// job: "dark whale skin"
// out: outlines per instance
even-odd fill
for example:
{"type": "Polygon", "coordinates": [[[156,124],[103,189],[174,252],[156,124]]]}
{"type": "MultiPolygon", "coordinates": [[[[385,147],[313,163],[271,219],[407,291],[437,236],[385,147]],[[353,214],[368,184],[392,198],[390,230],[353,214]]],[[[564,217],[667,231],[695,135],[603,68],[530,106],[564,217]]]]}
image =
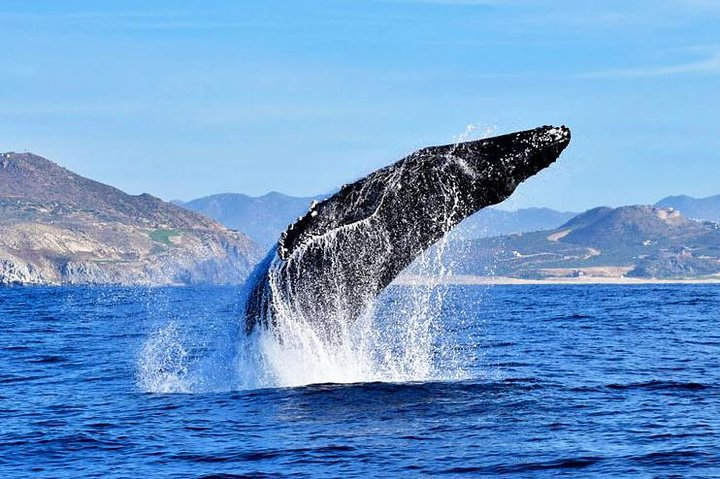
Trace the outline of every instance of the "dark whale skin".
{"type": "Polygon", "coordinates": [[[511,195],[520,183],[552,164],[569,144],[571,135],[567,127],[543,127],[486,139],[420,149],[394,164],[384,167],[353,183],[345,185],[335,194],[311,206],[309,211],[282,234],[278,244],[252,274],[245,312],[245,330],[249,333],[259,325],[271,328],[278,313],[300,318],[330,338],[342,323],[352,322],[392,280],[420,254],[439,240],[462,220],[485,207],[499,203],[511,195]]]}

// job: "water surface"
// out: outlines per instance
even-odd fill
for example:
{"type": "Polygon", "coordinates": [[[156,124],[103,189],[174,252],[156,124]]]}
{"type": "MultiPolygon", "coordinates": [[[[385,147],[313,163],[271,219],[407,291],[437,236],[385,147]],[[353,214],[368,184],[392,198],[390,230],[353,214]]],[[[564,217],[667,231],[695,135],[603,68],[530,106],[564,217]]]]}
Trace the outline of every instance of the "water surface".
{"type": "MultiPolygon", "coordinates": [[[[0,476],[5,477],[257,477],[480,476],[553,477],[557,476],[720,477],[720,289],[714,285],[578,286],[541,286],[450,287],[440,313],[444,348],[451,348],[461,360],[462,377],[398,383],[319,384],[297,387],[242,390],[236,387],[238,363],[225,352],[238,342],[239,292],[230,288],[129,289],[125,288],[0,288],[0,476]],[[163,330],[162,362],[168,381],[194,376],[185,393],[151,393],[141,370],[149,342],[163,330]]],[[[388,304],[408,293],[398,287],[388,294],[388,304]]],[[[440,363],[448,354],[434,356],[440,363]]]]}

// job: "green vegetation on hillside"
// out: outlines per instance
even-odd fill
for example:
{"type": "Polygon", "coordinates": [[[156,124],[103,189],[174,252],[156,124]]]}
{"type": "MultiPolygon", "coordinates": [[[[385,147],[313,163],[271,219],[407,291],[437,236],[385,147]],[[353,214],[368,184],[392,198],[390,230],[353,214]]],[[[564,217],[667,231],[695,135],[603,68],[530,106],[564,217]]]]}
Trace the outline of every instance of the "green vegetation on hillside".
{"type": "Polygon", "coordinates": [[[156,229],[149,233],[150,238],[154,241],[162,243],[166,245],[173,245],[171,238],[181,236],[181,231],[174,229],[156,229]]]}
{"type": "Polygon", "coordinates": [[[134,196],[112,187],[77,175],[44,158],[28,153],[0,153],[0,278],[0,284],[103,284],[148,285],[193,284],[199,283],[241,284],[262,253],[242,234],[228,230],[216,222],[199,214],[183,209],[146,194],[134,196]]]}

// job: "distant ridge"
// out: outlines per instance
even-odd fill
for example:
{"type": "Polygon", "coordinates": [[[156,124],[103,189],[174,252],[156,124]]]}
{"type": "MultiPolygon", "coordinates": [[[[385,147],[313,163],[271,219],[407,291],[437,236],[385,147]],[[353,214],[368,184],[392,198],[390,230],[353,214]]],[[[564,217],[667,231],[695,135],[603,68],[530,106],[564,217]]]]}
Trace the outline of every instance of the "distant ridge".
{"type": "Polygon", "coordinates": [[[257,247],[244,235],[231,231],[209,218],[163,201],[148,194],[133,196],[113,187],[82,177],[42,157],[29,153],[2,153],[0,157],[0,223],[3,233],[0,239],[0,283],[64,284],[69,283],[98,284],[152,284],[238,283],[243,281],[259,254],[257,247]]]}
{"type": "Polygon", "coordinates": [[[508,211],[490,207],[485,209],[470,217],[462,223],[458,227],[453,233],[453,237],[466,239],[481,238],[553,229],[574,217],[578,213],[572,212],[563,212],[547,208],[528,208],[508,211]]]}
{"type": "Polygon", "coordinates": [[[684,195],[678,196],[669,196],[659,201],[655,206],[666,208],[673,208],[678,210],[685,216],[690,218],[720,222],[720,195],[718,195],[702,198],[696,198],[684,195]]]}
{"type": "Polygon", "coordinates": [[[297,217],[306,213],[312,201],[320,197],[293,197],[272,191],[262,196],[257,197],[236,193],[223,193],[196,199],[182,204],[184,208],[201,213],[218,221],[228,227],[245,233],[256,242],[268,248],[277,242],[280,234],[297,217]]]}

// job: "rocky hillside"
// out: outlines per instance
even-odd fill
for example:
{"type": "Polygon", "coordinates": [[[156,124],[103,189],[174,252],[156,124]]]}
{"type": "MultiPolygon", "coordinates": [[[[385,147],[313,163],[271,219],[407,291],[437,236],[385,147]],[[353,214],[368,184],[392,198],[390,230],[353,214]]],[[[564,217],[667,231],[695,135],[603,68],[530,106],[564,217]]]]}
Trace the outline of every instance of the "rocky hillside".
{"type": "Polygon", "coordinates": [[[3,153],[0,159],[0,284],[138,284],[151,285],[204,283],[235,284],[243,282],[260,253],[257,246],[243,234],[229,230],[209,218],[165,202],[148,194],[133,196],[107,185],[79,176],[39,156],[27,153],[3,153]]]}
{"type": "Polygon", "coordinates": [[[578,276],[660,278],[692,278],[720,276],[720,224],[712,222],[691,220],[681,215],[677,210],[647,206],[630,206],[618,208],[596,208],[579,215],[555,230],[512,235],[466,242],[458,248],[455,271],[461,274],[492,275],[532,279],[541,279],[578,276]]]}

